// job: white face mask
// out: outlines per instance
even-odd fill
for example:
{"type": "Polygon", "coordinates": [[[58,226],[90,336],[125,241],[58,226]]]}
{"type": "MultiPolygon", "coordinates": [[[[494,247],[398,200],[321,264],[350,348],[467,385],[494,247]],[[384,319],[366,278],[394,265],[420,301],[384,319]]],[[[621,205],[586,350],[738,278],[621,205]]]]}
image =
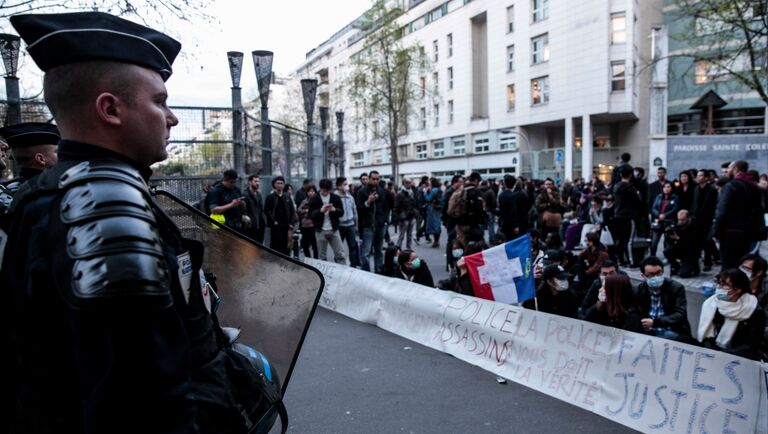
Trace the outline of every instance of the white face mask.
{"type": "Polygon", "coordinates": [[[569,283],[567,279],[565,280],[555,279],[556,286],[556,290],[559,291],[564,291],[568,289],[569,287],[569,283]]]}
{"type": "Polygon", "coordinates": [[[753,273],[749,270],[744,267],[739,267],[739,270],[743,272],[747,277],[751,281],[753,277],[753,273]]]}
{"type": "Polygon", "coordinates": [[[598,300],[601,302],[605,302],[607,298],[606,296],[605,289],[601,287],[599,290],[598,296],[598,300]]]}

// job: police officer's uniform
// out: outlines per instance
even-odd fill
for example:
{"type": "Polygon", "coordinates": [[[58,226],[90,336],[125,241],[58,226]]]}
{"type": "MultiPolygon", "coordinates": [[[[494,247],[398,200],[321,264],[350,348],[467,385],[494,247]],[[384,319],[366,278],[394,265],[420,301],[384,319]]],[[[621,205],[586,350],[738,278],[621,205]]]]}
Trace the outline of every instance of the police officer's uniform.
{"type": "MultiPolygon", "coordinates": [[[[242,405],[228,379],[229,345],[203,297],[206,282],[201,271],[203,245],[183,238],[175,225],[153,201],[147,183],[151,171],[118,153],[90,144],[61,140],[58,149],[59,163],[23,186],[13,201],[8,243],[2,269],[5,307],[3,331],[11,330],[13,345],[18,355],[19,383],[9,388],[8,370],[3,371],[3,404],[16,400],[16,411],[3,405],[1,419],[12,423],[18,432],[104,433],[195,432],[245,432],[248,426],[242,405]]],[[[11,22],[28,45],[28,51],[43,71],[71,62],[105,60],[134,64],[156,71],[166,80],[171,75],[171,64],[180,50],[180,43],[163,34],[104,13],[76,13],[72,14],[13,16],[11,22]]]]}

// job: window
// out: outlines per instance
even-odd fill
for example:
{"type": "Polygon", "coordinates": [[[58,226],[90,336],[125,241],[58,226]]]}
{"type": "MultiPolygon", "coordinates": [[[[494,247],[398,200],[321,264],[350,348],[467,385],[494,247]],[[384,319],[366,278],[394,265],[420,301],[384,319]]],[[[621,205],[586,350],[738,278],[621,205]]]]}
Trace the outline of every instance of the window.
{"type": "Polygon", "coordinates": [[[439,106],[438,104],[434,104],[433,108],[434,122],[434,126],[437,127],[439,126],[439,106]]]}
{"type": "Polygon", "coordinates": [[[422,76],[422,77],[419,78],[419,81],[420,95],[422,98],[425,97],[426,89],[426,78],[422,76]]]}
{"type": "Polygon", "coordinates": [[[398,148],[398,156],[401,160],[405,160],[410,158],[410,153],[411,145],[407,144],[403,145],[399,145],[398,148]]]}
{"type": "Polygon", "coordinates": [[[548,76],[536,78],[531,80],[532,100],[532,105],[536,106],[548,103],[549,99],[549,87],[548,76]]]}
{"type": "Polygon", "coordinates": [[[490,151],[489,138],[486,136],[482,136],[474,138],[474,153],[482,153],[490,151]]]}
{"type": "Polygon", "coordinates": [[[380,164],[384,163],[384,159],[383,155],[385,150],[383,149],[378,149],[373,151],[373,164],[380,164]]]}
{"type": "Polygon", "coordinates": [[[532,0],[532,21],[535,23],[543,21],[548,18],[549,0],[532,0]]]}
{"type": "Polygon", "coordinates": [[[626,83],[625,76],[626,78],[625,64],[625,61],[611,62],[611,91],[624,91],[626,87],[626,83]]]}
{"type": "Polygon", "coordinates": [[[445,144],[443,140],[441,140],[433,142],[433,157],[437,158],[442,157],[445,155],[445,144]]]}
{"type": "Polygon", "coordinates": [[[452,33],[449,33],[446,38],[447,52],[447,57],[452,57],[453,53],[453,38],[452,33]]]}
{"type": "Polygon", "coordinates": [[[514,5],[507,7],[507,33],[513,33],[514,31],[514,5]]]}
{"type": "Polygon", "coordinates": [[[439,58],[438,45],[438,40],[434,40],[433,43],[433,54],[434,52],[433,58],[434,62],[437,62],[439,58]]]}
{"type": "Polygon", "coordinates": [[[453,155],[464,155],[466,149],[465,144],[465,140],[463,136],[462,136],[451,138],[453,150],[453,155]]]}
{"type": "Polygon", "coordinates": [[[439,76],[438,72],[434,72],[433,75],[433,90],[435,95],[437,95],[439,90],[439,76]]]}
{"type": "MultiPolygon", "coordinates": [[[[499,131],[499,150],[517,150],[517,134],[515,129],[505,129],[499,131]]],[[[513,164],[517,164],[515,160],[513,160],[513,164]]]]}
{"type": "Polygon", "coordinates": [[[702,84],[714,81],[720,81],[729,79],[729,74],[724,68],[705,60],[697,61],[695,65],[695,84],[702,84]]]}
{"type": "Polygon", "coordinates": [[[611,44],[622,44],[626,43],[626,14],[623,12],[619,13],[611,14],[611,44]]]}
{"type": "Polygon", "coordinates": [[[454,101],[449,99],[448,104],[448,124],[452,124],[454,120],[454,101]]]}
{"type": "Polygon", "coordinates": [[[352,153],[353,165],[355,167],[359,167],[364,165],[364,153],[362,152],[358,152],[356,153],[352,153]]]}
{"type": "Polygon", "coordinates": [[[511,45],[507,47],[507,72],[513,72],[514,70],[514,54],[515,52],[514,45],[511,45]]]}
{"type": "Polygon", "coordinates": [[[372,123],[372,132],[373,138],[374,140],[378,138],[379,138],[379,121],[377,120],[373,120],[372,123]]]}
{"type": "Polygon", "coordinates": [[[513,111],[515,108],[515,98],[516,100],[515,91],[515,85],[513,84],[509,84],[506,89],[507,103],[507,111],[513,111]]]}
{"type": "Polygon", "coordinates": [[[420,107],[420,128],[422,129],[426,129],[426,110],[423,106],[421,109],[420,107]]]}
{"type": "Polygon", "coordinates": [[[423,160],[427,158],[428,156],[427,148],[427,144],[425,143],[418,143],[414,146],[416,147],[416,151],[415,158],[418,160],[423,160]]]}
{"type": "Polygon", "coordinates": [[[453,67],[449,67],[447,68],[448,84],[448,90],[453,89],[453,80],[454,76],[453,71],[453,67]]]}
{"type": "Polygon", "coordinates": [[[550,50],[549,49],[548,34],[543,34],[532,39],[532,64],[538,64],[549,61],[550,50]]]}

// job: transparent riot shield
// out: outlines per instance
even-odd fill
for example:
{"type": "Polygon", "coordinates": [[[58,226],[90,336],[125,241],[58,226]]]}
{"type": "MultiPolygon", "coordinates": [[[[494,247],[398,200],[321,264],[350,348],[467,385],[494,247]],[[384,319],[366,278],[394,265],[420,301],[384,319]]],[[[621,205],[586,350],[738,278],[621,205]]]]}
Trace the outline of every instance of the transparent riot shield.
{"type": "Polygon", "coordinates": [[[206,246],[203,269],[206,273],[215,273],[221,303],[217,313],[222,326],[235,327],[242,331],[238,341],[262,352],[275,367],[281,380],[284,393],[324,285],[324,280],[319,271],[307,265],[273,251],[214,221],[168,192],[155,190],[155,200],[173,220],[180,229],[184,237],[200,241],[206,246]]]}

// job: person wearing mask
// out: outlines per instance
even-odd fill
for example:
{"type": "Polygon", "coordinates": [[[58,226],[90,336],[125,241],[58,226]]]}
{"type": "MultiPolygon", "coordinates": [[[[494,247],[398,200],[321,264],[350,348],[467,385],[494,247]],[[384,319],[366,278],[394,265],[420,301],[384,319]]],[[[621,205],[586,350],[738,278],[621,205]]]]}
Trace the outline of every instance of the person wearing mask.
{"type": "Polygon", "coordinates": [[[621,181],[614,185],[613,190],[613,195],[615,199],[613,221],[613,225],[611,231],[616,245],[618,258],[621,265],[628,265],[628,246],[632,230],[632,221],[640,208],[645,206],[640,202],[640,196],[637,190],[631,182],[632,176],[632,168],[627,164],[620,171],[621,181]]]}
{"type": "Polygon", "coordinates": [[[638,333],[642,333],[641,315],[635,302],[631,282],[627,275],[607,275],[598,291],[597,302],[586,312],[584,320],[598,324],[638,333]]]}
{"type": "Polygon", "coordinates": [[[669,226],[674,225],[679,205],[679,200],[673,192],[673,184],[670,182],[665,182],[662,188],[662,192],[655,199],[651,211],[653,239],[652,237],[651,255],[655,256],[657,252],[659,243],[663,234],[669,226]]]}
{"type": "Polygon", "coordinates": [[[583,298],[580,309],[580,317],[582,318],[586,313],[598,300],[598,291],[602,286],[604,281],[607,276],[619,274],[626,275],[626,274],[623,270],[619,270],[617,265],[612,260],[605,260],[601,266],[600,271],[599,278],[593,282],[583,298]]]}
{"type": "Polygon", "coordinates": [[[432,276],[426,261],[421,260],[418,256],[417,253],[411,250],[402,250],[398,256],[398,262],[400,265],[399,275],[397,277],[422,285],[432,288],[435,287],[432,276]]]}
{"type": "Polygon", "coordinates": [[[716,188],[709,181],[706,170],[698,170],[696,177],[696,186],[694,189],[692,209],[690,213],[697,227],[697,238],[699,242],[697,246],[696,259],[700,258],[702,250],[704,253],[704,271],[710,271],[713,264],[713,260],[719,256],[715,243],[709,236],[711,229],[717,204],[717,198],[718,194],[716,188]]]}
{"type": "Polygon", "coordinates": [[[384,258],[384,262],[380,274],[387,277],[397,277],[400,273],[399,259],[398,257],[401,251],[399,247],[394,245],[388,247],[385,251],[384,258]]]}
{"type": "Polygon", "coordinates": [[[760,191],[756,184],[747,173],[749,167],[746,161],[740,160],[732,162],[729,168],[729,176],[731,180],[723,187],[722,192],[719,196],[713,224],[710,235],[720,243],[721,262],[723,270],[738,267],[740,259],[749,252],[751,243],[760,228],[764,227],[763,214],[760,209],[760,191]]]}
{"type": "Polygon", "coordinates": [[[336,180],[336,189],[334,193],[339,197],[342,203],[344,212],[339,222],[339,232],[342,242],[346,242],[349,254],[350,266],[355,268],[360,267],[360,261],[358,253],[356,228],[358,220],[357,209],[353,194],[350,191],[350,186],[345,177],[338,177],[336,180]]]}
{"type": "Polygon", "coordinates": [[[679,173],[678,179],[679,185],[675,188],[675,193],[678,197],[680,202],[679,209],[690,210],[692,209],[693,202],[694,186],[693,178],[689,171],[683,171],[679,173]]]}
{"type": "Polygon", "coordinates": [[[648,189],[648,210],[651,214],[651,210],[659,194],[661,194],[663,189],[664,184],[667,182],[666,177],[667,171],[665,167],[659,167],[657,170],[657,180],[649,184],[648,189]]]}
{"type": "Polygon", "coordinates": [[[369,254],[373,251],[374,266],[373,270],[376,272],[380,271],[383,264],[383,243],[389,211],[389,205],[386,191],[379,185],[381,180],[380,174],[376,171],[371,171],[368,177],[368,185],[360,190],[357,194],[358,219],[363,243],[361,257],[361,263],[363,270],[371,272],[369,254]]]}
{"type": "Polygon", "coordinates": [[[286,255],[291,254],[288,245],[288,241],[292,231],[292,227],[296,213],[291,197],[284,192],[285,184],[285,180],[282,176],[278,176],[272,179],[272,186],[273,190],[265,200],[265,215],[267,223],[270,229],[270,248],[286,255]]]}
{"type": "Polygon", "coordinates": [[[304,198],[298,207],[297,211],[299,218],[299,228],[301,235],[301,247],[305,257],[318,259],[319,255],[319,251],[318,247],[314,221],[310,215],[310,200],[316,197],[317,193],[316,188],[310,185],[305,192],[304,198]]]}
{"type": "MultiPolygon", "coordinates": [[[[768,318],[768,262],[758,254],[754,253],[750,253],[742,258],[739,268],[746,275],[749,280],[750,290],[751,294],[757,298],[759,308],[763,310],[768,318]]],[[[764,338],[763,353],[768,356],[768,322],[765,329],[764,338]]]]}
{"type": "Polygon", "coordinates": [[[404,240],[405,241],[407,249],[411,249],[412,244],[414,227],[418,210],[418,203],[415,197],[411,179],[404,179],[403,184],[395,199],[393,213],[393,219],[396,219],[398,223],[398,229],[399,235],[396,245],[402,249],[404,240]]]}
{"type": "Polygon", "coordinates": [[[655,255],[644,259],[641,265],[641,270],[644,280],[637,288],[636,297],[642,318],[643,332],[662,338],[682,340],[690,338],[691,332],[687,314],[687,304],[685,287],[678,282],[664,277],[664,265],[655,255]]]}
{"type": "Polygon", "coordinates": [[[346,264],[346,259],[340,235],[338,230],[341,217],[343,216],[344,210],[341,200],[337,195],[332,194],[333,185],[330,179],[324,178],[319,181],[320,193],[309,200],[309,215],[313,222],[316,234],[319,251],[319,259],[326,261],[328,246],[330,245],[334,255],[334,261],[338,264],[346,264]]]}
{"type": "Polygon", "coordinates": [[[576,296],[569,289],[570,285],[569,280],[571,276],[565,270],[561,265],[551,264],[543,268],[541,283],[537,286],[536,297],[523,303],[523,306],[530,309],[571,318],[577,318],[579,304],[576,296]]]}
{"type": "Polygon", "coordinates": [[[705,347],[722,351],[754,360],[759,360],[763,342],[764,332],[766,324],[766,312],[759,308],[757,298],[750,292],[748,277],[737,268],[724,270],[717,277],[715,294],[708,298],[702,305],[698,328],[697,338],[705,347]]]}
{"type": "Polygon", "coordinates": [[[239,230],[243,229],[243,224],[244,196],[236,184],[239,177],[236,171],[231,169],[225,171],[222,179],[209,193],[208,200],[210,205],[211,215],[223,215],[224,219],[223,224],[232,229],[239,230]]]}
{"type": "Polygon", "coordinates": [[[245,230],[247,235],[259,243],[263,243],[266,224],[266,220],[264,214],[264,201],[260,189],[260,177],[251,174],[248,178],[248,185],[245,196],[246,214],[250,221],[250,225],[245,230]]]}

